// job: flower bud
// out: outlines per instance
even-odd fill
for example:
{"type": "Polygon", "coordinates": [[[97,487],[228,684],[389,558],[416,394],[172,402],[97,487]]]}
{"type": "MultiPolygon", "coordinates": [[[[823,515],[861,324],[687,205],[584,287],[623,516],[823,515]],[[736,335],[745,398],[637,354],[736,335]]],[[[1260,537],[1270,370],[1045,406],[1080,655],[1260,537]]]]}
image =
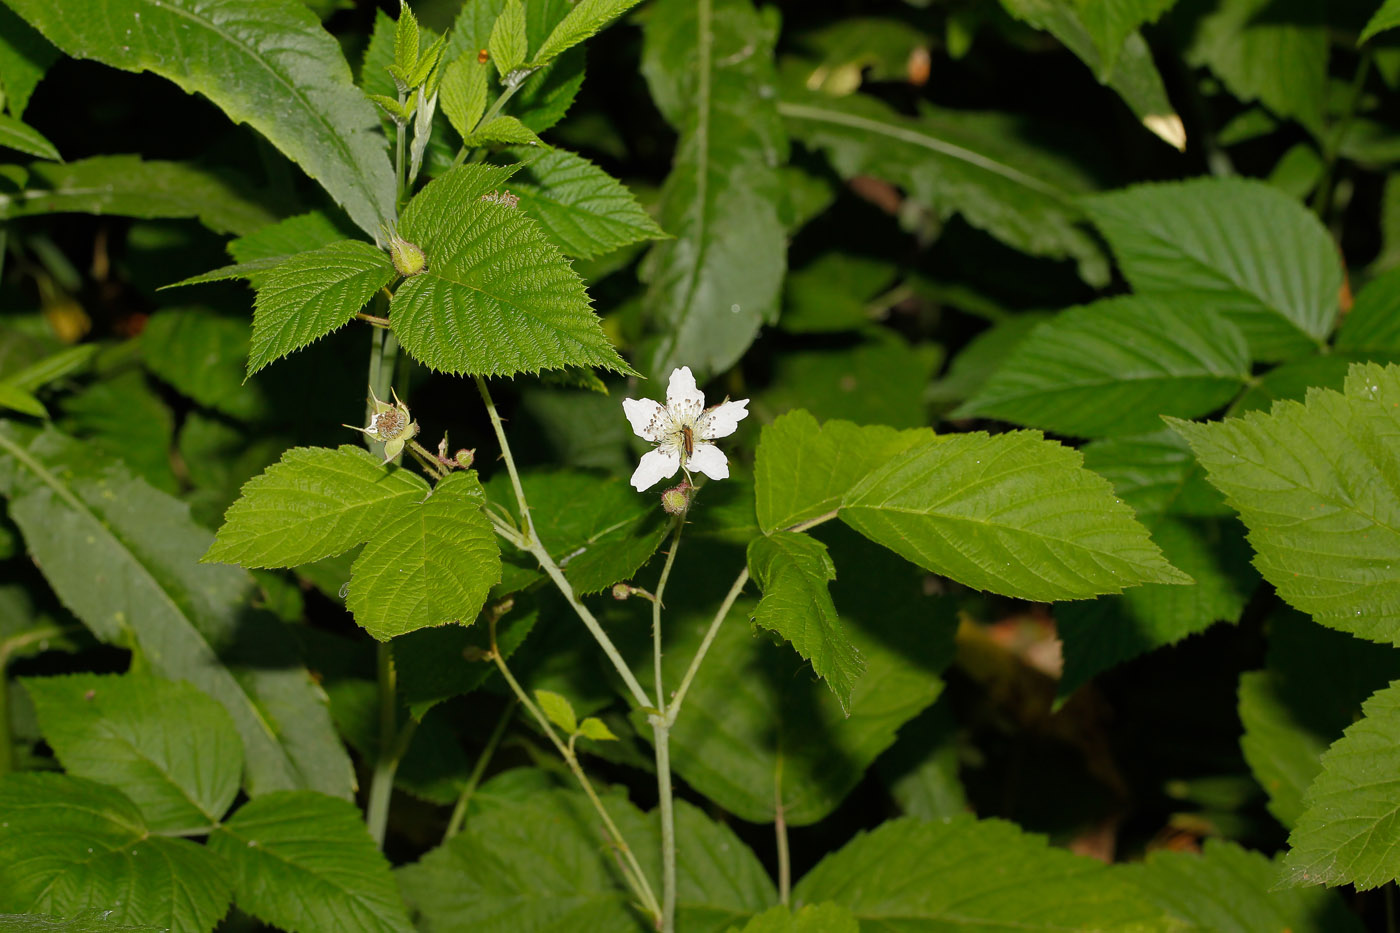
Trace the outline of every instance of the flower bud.
{"type": "Polygon", "coordinates": [[[690,503],[693,488],[688,482],[684,481],[678,485],[663,492],[661,497],[664,510],[668,513],[674,515],[684,514],[690,503]]]}
{"type": "Polygon", "coordinates": [[[416,276],[426,271],[426,258],[421,248],[415,244],[394,235],[390,240],[390,257],[393,264],[398,273],[406,277],[416,276]]]}
{"type": "Polygon", "coordinates": [[[464,469],[470,468],[474,461],[474,450],[468,449],[459,449],[454,455],[453,459],[458,467],[464,469]]]}
{"type": "Polygon", "coordinates": [[[491,656],[489,651],[483,649],[478,646],[469,644],[463,649],[462,654],[465,660],[472,662],[476,662],[489,660],[491,656]]]}
{"type": "Polygon", "coordinates": [[[620,601],[625,600],[632,594],[632,587],[624,583],[617,583],[612,588],[612,595],[614,599],[620,601]]]}

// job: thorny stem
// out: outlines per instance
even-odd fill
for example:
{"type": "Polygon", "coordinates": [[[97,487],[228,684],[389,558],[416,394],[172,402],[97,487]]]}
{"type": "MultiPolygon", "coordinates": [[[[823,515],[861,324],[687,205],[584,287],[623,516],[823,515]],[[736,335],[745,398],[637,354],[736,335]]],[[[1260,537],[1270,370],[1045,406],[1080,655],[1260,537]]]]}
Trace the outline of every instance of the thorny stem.
{"type": "Polygon", "coordinates": [[[496,634],[496,619],[493,614],[488,619],[491,645],[490,656],[517,699],[529,712],[563,758],[601,818],[611,842],[623,858],[623,874],[634,894],[653,918],[659,917],[660,911],[654,894],[631,848],[610,816],[579,763],[571,747],[559,738],[549,720],[529,697],[510,671],[498,648],[496,634]]]}
{"type": "Polygon", "coordinates": [[[655,706],[661,713],[665,714],[666,706],[662,673],[662,647],[661,616],[665,588],[672,570],[684,525],[685,513],[675,516],[669,550],[653,597],[653,624],[654,672],[656,699],[655,706]]]}
{"type": "Polygon", "coordinates": [[[507,705],[478,757],[471,773],[454,807],[443,839],[444,843],[460,831],[464,822],[469,803],[481,781],[487,767],[508,727],[517,705],[517,700],[512,699],[507,705]]]}
{"type": "Polygon", "coordinates": [[[661,615],[665,588],[674,564],[686,515],[684,511],[675,517],[675,525],[666,559],[652,600],[653,618],[653,644],[656,705],[658,713],[651,717],[657,772],[663,865],[663,894],[662,931],[674,929],[676,889],[676,852],[673,786],[669,753],[669,737],[670,725],[666,719],[666,706],[662,667],[662,640],[661,615]]]}
{"type": "Polygon", "coordinates": [[[362,312],[357,312],[356,317],[357,319],[368,322],[376,327],[383,328],[387,328],[391,327],[391,322],[386,318],[380,317],[362,312]]]}
{"type": "MultiPolygon", "coordinates": [[[[405,147],[406,143],[406,125],[395,118],[396,127],[395,154],[396,205],[402,204],[405,195],[406,183],[405,147]]],[[[398,92],[398,101],[401,110],[407,100],[405,92],[398,92]]]]}
{"type": "Polygon", "coordinates": [[[436,480],[441,480],[446,476],[446,472],[438,462],[434,455],[416,441],[410,440],[406,448],[410,451],[429,474],[436,480]]]}

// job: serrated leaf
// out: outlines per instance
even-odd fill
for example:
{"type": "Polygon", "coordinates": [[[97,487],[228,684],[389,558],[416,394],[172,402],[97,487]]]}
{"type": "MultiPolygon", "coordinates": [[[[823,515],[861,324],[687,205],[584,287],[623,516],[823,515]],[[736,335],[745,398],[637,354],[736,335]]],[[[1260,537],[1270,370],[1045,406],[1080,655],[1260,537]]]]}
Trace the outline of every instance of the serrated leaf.
{"type": "Polygon", "coordinates": [[[136,155],[99,156],[69,163],[36,163],[28,167],[29,177],[20,190],[0,194],[0,219],[60,213],[82,213],[150,218],[196,218],[215,233],[248,234],[269,224],[276,218],[266,207],[230,181],[210,171],[187,163],[164,161],[144,161],[136,155]]]}
{"type": "Polygon", "coordinates": [[[888,821],[875,830],[861,833],[839,850],[827,856],[793,888],[794,903],[830,901],[847,908],[865,928],[937,929],[954,926],[961,930],[1092,931],[1164,928],[1163,915],[1125,878],[1099,862],[1049,847],[1042,837],[1025,834],[1010,823],[961,815],[942,822],[924,822],[907,818],[888,821]]]}
{"type": "Polygon", "coordinates": [[[787,144],[776,107],[773,53],[777,22],[760,15],[747,0],[696,4],[683,0],[663,0],[654,6],[643,31],[642,70],[658,108],[681,137],[659,203],[659,225],[676,238],[657,243],[643,262],[642,276],[649,287],[642,303],[656,342],[647,353],[647,372],[665,374],[684,363],[704,373],[728,369],[752,342],[762,324],[776,320],[786,262],[786,237],[778,206],[783,194],[777,167],[787,160],[787,144]]]}
{"type": "Polygon", "coordinates": [[[93,910],[80,912],[65,918],[61,918],[38,914],[0,914],[0,931],[7,933],[167,933],[168,928],[146,925],[137,926],[110,922],[105,919],[106,915],[104,911],[93,910]]]}
{"type": "Polygon", "coordinates": [[[1249,530],[1249,539],[1256,552],[1255,565],[1286,602],[1312,615],[1319,623],[1374,640],[1400,644],[1400,528],[1400,473],[1392,447],[1400,427],[1394,405],[1400,404],[1400,367],[1358,363],[1349,370],[1344,394],[1326,390],[1310,390],[1306,403],[1278,402],[1270,414],[1255,412],[1213,424],[1172,423],[1173,428],[1188,440],[1212,483],[1224,493],[1249,530]]]}
{"type": "Polygon", "coordinates": [[[572,706],[567,698],[555,692],[546,690],[534,690],[535,699],[549,720],[568,735],[572,735],[578,731],[578,722],[572,706]]]}
{"type": "Polygon", "coordinates": [[[486,499],[474,472],[453,473],[438,483],[428,500],[413,508],[401,510],[381,525],[354,563],[346,604],[362,627],[380,641],[422,628],[454,622],[470,625],[479,611],[491,586],[501,579],[500,554],[490,525],[480,508],[486,499]]]}
{"type": "Polygon", "coordinates": [[[1141,583],[1190,583],[1189,577],[1172,567],[1104,480],[1083,468],[1080,453],[1044,439],[1039,432],[1018,431],[994,436],[973,433],[932,438],[907,449],[865,477],[845,497],[839,517],[858,531],[927,569],[972,587],[1039,601],[1086,598],[1141,583]]]}
{"type": "Polygon", "coordinates": [[[414,71],[417,65],[420,51],[420,33],[417,19],[407,2],[401,2],[394,35],[394,63],[403,74],[407,75],[414,71]]]}
{"type": "Polygon", "coordinates": [[[60,161],[61,157],[55,146],[40,133],[17,119],[0,113],[0,147],[8,148],[44,159],[60,161]]]}
{"type": "Polygon", "coordinates": [[[464,138],[464,145],[471,146],[498,145],[524,145],[539,146],[544,145],[537,135],[514,116],[497,116],[464,138]]]}
{"type": "Polygon", "coordinates": [[[520,0],[507,0],[492,29],[488,45],[491,59],[500,75],[504,77],[523,65],[528,52],[528,40],[526,34],[526,13],[520,0]]]}
{"type": "Polygon", "coordinates": [[[347,801],[305,791],[269,794],[248,802],[209,838],[208,848],[231,866],[237,906],[269,924],[296,933],[332,930],[355,930],[370,933],[407,933],[412,929],[386,860],[369,836],[358,808],[347,801]]]}
{"type": "Polygon", "coordinates": [[[1321,758],[1321,771],[1304,796],[1304,809],[1289,837],[1290,849],[1283,861],[1284,881],[1294,884],[1353,884],[1359,890],[1368,890],[1400,877],[1400,855],[1396,855],[1400,829],[1394,816],[1400,808],[1400,683],[1393,683],[1363,703],[1361,719],[1346,729],[1344,735],[1321,758]]]}
{"type": "Polygon", "coordinates": [[[814,671],[825,680],[846,713],[850,712],[851,692],[866,666],[845,631],[829,593],[828,582],[835,579],[836,571],[824,545],[809,536],[780,531],[753,540],[748,546],[747,565],[764,594],[752,617],[755,623],[784,637],[801,656],[811,662],[814,671]]]}
{"type": "Polygon", "coordinates": [[[408,470],[388,467],[362,449],[344,444],[338,448],[295,448],[284,453],[280,461],[244,485],[240,498],[231,507],[203,561],[240,564],[245,567],[293,567],[332,557],[368,540],[392,520],[429,496],[429,484],[408,470]]]}
{"type": "Polygon", "coordinates": [[[1368,283],[1356,294],[1352,308],[1347,314],[1336,336],[1336,349],[1344,351],[1400,353],[1400,266],[1379,276],[1368,283]]]}
{"type": "Polygon", "coordinates": [[[425,250],[428,270],[400,285],[391,304],[391,322],[402,344],[414,358],[434,369],[459,374],[502,375],[579,366],[631,373],[608,341],[577,275],[531,219],[520,211],[482,197],[503,185],[511,170],[480,165],[463,165],[429,184],[405,209],[399,233],[425,250]]]}
{"type": "Polygon", "coordinates": [[[196,0],[108,0],[101,15],[91,15],[89,0],[16,0],[10,6],[66,53],[132,72],[150,71],[171,80],[187,92],[204,95],[237,123],[246,122],[318,181],[363,231],[374,237],[395,218],[395,178],[371,107],[352,83],[350,72],[338,45],[306,6],[262,0],[236,0],[213,7],[196,0]]]}
{"type": "Polygon", "coordinates": [[[288,258],[258,278],[248,375],[348,324],[376,293],[396,277],[396,270],[385,253],[366,242],[347,240],[288,258]]]}
{"type": "MultiPolygon", "coordinates": [[[[476,690],[495,674],[495,665],[485,660],[469,664],[465,659],[469,653],[482,654],[491,648],[489,633],[485,626],[445,626],[418,630],[397,638],[393,644],[394,660],[399,673],[400,696],[415,717],[419,717],[441,701],[476,690]]],[[[535,602],[522,596],[516,598],[514,608],[497,622],[497,648],[507,661],[531,632],[538,618],[535,602]]]]}
{"type": "Polygon", "coordinates": [[[803,407],[819,419],[841,419],[863,425],[880,424],[896,428],[926,427],[929,419],[924,393],[939,364],[940,352],[931,342],[913,346],[884,328],[885,336],[834,349],[791,350],[778,355],[773,361],[772,384],[754,401],[775,412],[803,407]]]}
{"type": "Polygon", "coordinates": [[[1250,377],[1249,353],[1242,334],[1234,325],[1190,296],[1149,295],[1115,297],[1065,311],[1040,326],[1011,352],[978,392],[954,413],[953,417],[988,416],[1061,434],[1090,437],[1144,433],[1159,429],[1161,414],[1190,418],[1206,414],[1231,401],[1250,377]]]}
{"type": "Polygon", "coordinates": [[[251,419],[266,415],[270,406],[268,394],[259,383],[245,384],[245,369],[249,339],[249,328],[245,317],[227,317],[201,307],[164,308],[150,317],[142,334],[143,358],[147,369],[161,380],[202,405],[236,418],[251,419]]]}
{"type": "Polygon", "coordinates": [[[0,5],[0,86],[4,89],[6,107],[13,116],[22,117],[35,88],[47,70],[61,56],[57,49],[7,7],[0,5]]]}
{"type": "Polygon", "coordinates": [[[1076,0],[1080,19],[1092,37],[1103,58],[1102,74],[1112,73],[1115,69],[1117,56],[1130,36],[1141,27],[1154,22],[1165,12],[1175,6],[1176,0],[1076,0]]]}
{"type": "Polygon", "coordinates": [[[1400,24],[1400,0],[1384,0],[1380,7],[1367,22],[1357,41],[1358,45],[1362,44],[1378,33],[1394,28],[1400,24]]]}
{"type": "Polygon", "coordinates": [[[7,881],[0,889],[0,911],[46,913],[64,916],[95,909],[117,924],[152,925],[195,933],[208,933],[227,911],[231,893],[219,857],[189,840],[151,835],[135,805],[116,789],[81,778],[49,773],[13,773],[0,780],[0,813],[6,815],[0,829],[0,873],[7,881]]]}
{"type": "Polygon", "coordinates": [[[344,239],[351,231],[342,229],[334,220],[321,211],[311,211],[271,223],[251,233],[230,241],[227,247],[229,254],[239,263],[253,263],[261,260],[281,258],[323,247],[344,239]]]}
{"type": "Polygon", "coordinates": [[[506,155],[520,161],[529,160],[512,180],[510,190],[520,198],[519,207],[537,221],[567,256],[589,259],[643,240],[665,238],[665,234],[627,188],[589,161],[571,152],[557,149],[537,155],[519,150],[509,150],[506,155]]]}
{"type": "Polygon", "coordinates": [[[489,66],[478,62],[470,55],[464,55],[451,63],[445,70],[440,86],[440,105],[453,127],[464,140],[470,136],[484,114],[487,102],[487,83],[489,66]]]}
{"type": "Polygon", "coordinates": [[[170,453],[174,437],[174,414],[140,371],[132,369],[117,375],[95,381],[63,399],[63,416],[57,426],[88,445],[91,456],[122,460],[133,473],[163,492],[173,493],[180,487],[171,465],[170,453]]]}
{"type": "Polygon", "coordinates": [[[584,737],[596,741],[618,741],[618,738],[604,722],[596,717],[587,717],[579,723],[579,734],[584,737]]]}
{"type": "Polygon", "coordinates": [[[155,672],[172,679],[186,679],[223,704],[233,718],[245,746],[247,787],[252,795],[280,788],[312,787],[349,797],[353,779],[349,759],[333,732],[321,693],[301,664],[284,628],[251,610],[252,581],[242,570],[194,564],[194,556],[207,550],[212,536],[190,520],[187,506],[131,477],[121,465],[93,465],[89,449],[55,431],[22,434],[13,424],[0,422],[0,489],[9,499],[9,512],[24,533],[27,546],[61,600],[103,641],[120,645],[135,640],[155,672]]]}
{"type": "Polygon", "coordinates": [[[1263,182],[1238,179],[1201,178],[1185,182],[1144,184],[1087,199],[1086,209],[1111,246],[1125,277],[1139,293],[1197,291],[1203,301],[1235,323],[1244,333],[1255,359],[1279,360],[1316,349],[1333,327],[1342,275],[1336,247],[1318,219],[1297,202],[1263,182]]]}
{"type": "Polygon", "coordinates": [[[45,738],[68,774],[115,786],[137,805],[146,826],[160,834],[184,835],[206,831],[219,822],[238,793],[243,765],[243,747],[230,715],[219,703],[190,685],[146,676],[76,674],[58,677],[29,678],[24,681],[45,738]]]}
{"type": "Polygon", "coordinates": [[[832,903],[804,905],[794,913],[785,905],[776,906],[756,917],[743,927],[731,927],[729,933],[859,933],[859,924],[853,915],[843,907],[832,903]]]}
{"type": "Polygon", "coordinates": [[[556,26],[536,52],[532,64],[538,67],[547,64],[561,53],[591,37],[637,4],[641,0],[579,0],[556,26]]]}

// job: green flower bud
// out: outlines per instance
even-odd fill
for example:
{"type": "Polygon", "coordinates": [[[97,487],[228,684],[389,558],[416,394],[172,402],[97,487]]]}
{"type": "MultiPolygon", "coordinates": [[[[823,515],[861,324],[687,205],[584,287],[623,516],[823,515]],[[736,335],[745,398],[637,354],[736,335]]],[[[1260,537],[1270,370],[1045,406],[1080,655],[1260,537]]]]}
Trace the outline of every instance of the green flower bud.
{"type": "Polygon", "coordinates": [[[465,469],[470,468],[474,461],[474,450],[468,449],[460,449],[455,453],[453,458],[458,467],[465,469]]]}
{"type": "Polygon", "coordinates": [[[684,481],[678,485],[663,492],[661,497],[663,507],[667,513],[674,515],[684,514],[689,505],[693,488],[688,482],[684,481]]]}
{"type": "Polygon", "coordinates": [[[427,270],[426,258],[421,248],[415,244],[394,235],[390,240],[390,257],[395,268],[402,276],[411,277],[423,273],[427,270]]]}

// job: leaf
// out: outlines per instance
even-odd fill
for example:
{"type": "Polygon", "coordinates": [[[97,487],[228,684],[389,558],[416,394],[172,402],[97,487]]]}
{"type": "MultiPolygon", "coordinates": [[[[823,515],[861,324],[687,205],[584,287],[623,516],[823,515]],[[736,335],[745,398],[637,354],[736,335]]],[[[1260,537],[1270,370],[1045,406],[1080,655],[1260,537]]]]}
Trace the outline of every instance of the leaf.
{"type": "Polygon", "coordinates": [[[240,908],[267,923],[295,933],[329,930],[406,933],[412,930],[387,862],[371,839],[358,809],[350,802],[307,791],[268,794],[248,802],[209,837],[209,850],[225,859],[232,870],[235,898],[240,908]]]}
{"type": "Polygon", "coordinates": [[[1384,0],[1380,7],[1367,22],[1357,41],[1358,45],[1362,44],[1380,32],[1394,28],[1400,24],[1400,0],[1384,0]]]}
{"type": "Polygon", "coordinates": [[[535,54],[532,64],[537,67],[547,64],[563,52],[593,36],[611,22],[636,5],[641,0],[579,0],[553,29],[535,54]]]}
{"type": "Polygon", "coordinates": [[[363,241],[346,240],[288,258],[258,278],[248,376],[270,364],[348,324],[379,290],[389,284],[398,273],[384,252],[363,241]]]}
{"type": "Polygon", "coordinates": [[[249,610],[252,582],[245,573],[228,567],[198,566],[193,557],[208,549],[212,535],[190,521],[187,506],[129,476],[122,466],[93,464],[86,448],[53,430],[32,435],[0,422],[0,491],[9,498],[9,513],[23,531],[27,545],[62,602],[103,641],[120,645],[134,640],[157,674],[173,679],[186,679],[224,705],[234,720],[245,748],[247,788],[253,795],[280,788],[312,787],[349,797],[352,784],[350,762],[332,730],[321,693],[301,664],[283,627],[249,610]]]}
{"type": "Polygon", "coordinates": [[[401,3],[398,18],[395,25],[394,64],[403,75],[410,75],[415,69],[418,61],[420,49],[420,32],[417,18],[407,3],[401,3]]]}
{"type": "Polygon", "coordinates": [[[93,382],[63,400],[64,414],[57,426],[86,444],[90,456],[122,461],[134,474],[163,492],[175,493],[180,487],[172,468],[170,455],[174,437],[174,414],[138,369],[131,370],[93,382]]]}
{"type": "Polygon", "coordinates": [[[150,218],[196,218],[215,233],[249,234],[275,220],[267,208],[231,182],[212,172],[187,163],[164,161],[144,161],[138,156],[112,154],[66,163],[36,163],[28,166],[28,180],[19,190],[0,194],[0,219],[61,213],[82,213],[150,218]]]}
{"type": "Polygon", "coordinates": [[[1306,403],[1278,402],[1270,414],[1255,412],[1214,424],[1172,423],[1172,427],[1189,442],[1211,481],[1241,515],[1256,553],[1255,565],[1286,602],[1312,615],[1319,623],[1377,641],[1400,644],[1400,537],[1400,488],[1391,446],[1400,427],[1393,405],[1400,404],[1400,367],[1357,364],[1350,369],[1344,395],[1328,390],[1310,390],[1306,403]]]}
{"type": "MultiPolygon", "coordinates": [[[[519,208],[535,219],[566,255],[587,259],[648,239],[663,239],[666,235],[640,205],[630,191],[591,162],[571,152],[555,149],[529,160],[512,180],[510,189],[520,199],[519,208]]],[[[525,150],[510,150],[505,155],[524,162],[529,156],[525,150]]]]}
{"type": "Polygon", "coordinates": [[[218,856],[188,840],[151,835],[135,805],[116,789],[81,778],[49,773],[12,773],[0,780],[0,812],[6,815],[0,827],[0,873],[7,881],[0,889],[0,911],[48,913],[65,917],[93,909],[115,924],[152,925],[194,933],[208,933],[227,911],[231,892],[218,856]]]}
{"type": "Polygon", "coordinates": [[[1289,837],[1290,849],[1283,861],[1283,881],[1293,884],[1352,884],[1359,890],[1368,890],[1400,877],[1400,859],[1396,856],[1397,832],[1396,811],[1400,806],[1400,778],[1396,777],[1400,761],[1400,683],[1394,683],[1373,695],[1362,707],[1362,718],[1346,729],[1344,735],[1321,758],[1321,771],[1304,796],[1304,808],[1289,837]]]}
{"type": "Polygon", "coordinates": [[[548,719],[567,734],[571,736],[579,731],[578,722],[572,706],[567,698],[555,692],[546,690],[534,690],[535,698],[548,719]]]}
{"type": "Polygon", "coordinates": [[[404,282],[396,291],[390,308],[394,331],[410,354],[432,369],[459,374],[500,375],[581,366],[631,373],[606,338],[578,277],[536,224],[521,212],[481,197],[501,186],[511,171],[482,165],[463,165],[429,184],[406,208],[400,224],[400,235],[421,246],[427,258],[427,271],[404,282]]]}
{"type": "Polygon", "coordinates": [[[920,566],[974,588],[1040,601],[1086,598],[1140,583],[1190,583],[1189,577],[1172,567],[1104,480],[1083,468],[1080,453],[1044,440],[1040,433],[1020,431],[994,436],[978,433],[935,437],[907,449],[861,480],[846,496],[839,514],[843,522],[920,566]]]}
{"type": "Polygon", "coordinates": [[[492,29],[488,45],[491,60],[503,78],[524,64],[528,51],[528,40],[526,36],[526,14],[520,0],[507,0],[492,29]]]}
{"type": "Polygon", "coordinates": [[[960,757],[958,726],[947,703],[936,704],[900,729],[899,740],[876,761],[876,771],[903,814],[926,820],[942,820],[970,810],[967,793],[959,777],[960,757]]]}
{"type": "Polygon", "coordinates": [[[230,254],[238,263],[244,264],[265,260],[278,259],[330,245],[346,238],[348,232],[340,227],[337,222],[321,211],[311,211],[271,223],[230,242],[227,247],[230,254]]]}
{"type": "Polygon", "coordinates": [[[1368,283],[1356,294],[1352,308],[1347,314],[1336,336],[1336,349],[1342,351],[1400,353],[1400,266],[1379,276],[1368,283]]]}
{"type": "Polygon", "coordinates": [[[87,0],[15,0],[11,7],[66,53],[132,72],[150,71],[170,80],[189,93],[203,94],[237,123],[247,123],[318,181],[371,238],[395,220],[394,177],[372,107],[352,84],[350,71],[336,42],[305,6],[264,0],[236,0],[213,7],[196,0],[108,0],[100,15],[92,15],[87,0]]]}
{"type": "Polygon", "coordinates": [[[22,390],[31,391],[63,378],[86,367],[97,353],[98,347],[90,343],[61,349],[4,377],[4,383],[22,390]]]}
{"type": "Polygon", "coordinates": [[[286,451],[279,462],[245,484],[240,497],[230,508],[212,546],[201,560],[237,564],[246,567],[293,567],[332,557],[368,540],[393,519],[409,511],[431,493],[427,482],[406,469],[386,467],[363,449],[343,444],[338,448],[296,448],[286,451]]]}
{"type": "Polygon", "coordinates": [[[786,141],[776,108],[773,51],[777,30],[775,21],[762,15],[746,0],[696,4],[683,0],[663,0],[652,7],[643,32],[642,70],[657,106],[680,137],[659,204],[659,225],[676,238],[657,243],[645,259],[641,274],[648,287],[642,305],[656,342],[647,352],[646,371],[661,375],[684,363],[704,373],[727,370],[752,342],[762,324],[776,320],[785,265],[785,234],[778,206],[783,199],[777,167],[786,161],[786,141]]]}
{"type": "Polygon", "coordinates": [[[488,66],[480,63],[467,54],[453,61],[445,70],[439,89],[441,107],[459,136],[464,140],[469,137],[485,113],[488,93],[488,66]]]}
{"type": "Polygon", "coordinates": [[[0,382],[0,407],[6,408],[39,418],[48,418],[48,412],[42,403],[30,393],[7,382],[0,382]]]}
{"type": "MultiPolygon", "coordinates": [[[[480,656],[490,649],[489,633],[485,626],[462,627],[456,625],[422,629],[399,637],[393,643],[394,661],[399,674],[400,697],[415,717],[420,717],[443,700],[475,691],[496,673],[495,665],[484,659],[475,663],[465,663],[467,656],[480,656]]],[[[497,622],[497,648],[507,661],[531,632],[539,616],[534,599],[516,597],[514,607],[497,622]]]]}
{"type": "Polygon", "coordinates": [[[1261,854],[1220,839],[1206,839],[1201,853],[1160,850],[1150,853],[1145,861],[1121,866],[1116,873],[1142,890],[1148,902],[1193,928],[1221,933],[1252,933],[1263,930],[1296,930],[1359,931],[1363,928],[1355,916],[1337,896],[1325,891],[1276,888],[1277,865],[1261,854]]]}
{"type": "Polygon", "coordinates": [[[1090,305],[1070,309],[1041,325],[1011,352],[980,390],[952,415],[959,418],[987,416],[1063,434],[1090,437],[1144,433],[1161,428],[1160,414],[1191,417],[1207,414],[1230,401],[1250,378],[1250,360],[1243,336],[1233,324],[1189,296],[1175,297],[1158,294],[1105,299],[1090,305]]]}
{"type": "Polygon", "coordinates": [[[226,317],[201,307],[164,308],[150,317],[142,334],[143,361],[150,372],[199,404],[239,419],[264,418],[272,405],[269,391],[260,383],[245,384],[245,368],[250,331],[245,318],[226,317]]]}
{"type": "Polygon", "coordinates": [[[464,145],[471,146],[502,145],[522,145],[539,146],[544,145],[537,135],[517,118],[510,116],[497,116],[464,138],[464,145]]]}
{"type": "Polygon", "coordinates": [[[804,407],[820,419],[840,419],[862,424],[878,423],[897,428],[925,427],[929,419],[923,395],[940,362],[939,350],[932,344],[910,345],[900,337],[881,337],[838,349],[793,350],[778,355],[773,362],[772,383],[755,402],[777,412],[804,407]]]}
{"type": "Polygon", "coordinates": [[[603,721],[595,717],[586,717],[579,725],[579,734],[594,741],[618,741],[618,738],[603,721]]]}
{"type": "Polygon", "coordinates": [[[850,713],[851,691],[866,666],[845,632],[826,585],[837,575],[824,545],[809,536],[780,531],[753,540],[748,546],[748,564],[755,579],[763,591],[763,597],[754,613],[753,622],[784,637],[801,656],[811,662],[815,672],[826,681],[846,713],[850,713]]]}
{"type": "Polygon", "coordinates": [[[136,926],[109,922],[105,918],[106,914],[102,911],[85,911],[62,919],[45,915],[31,914],[18,915],[10,914],[0,914],[0,931],[7,933],[165,933],[169,928],[146,925],[136,926]]]}
{"type": "Polygon", "coordinates": [[[219,703],[188,684],[137,675],[76,674],[57,677],[27,678],[23,683],[34,704],[42,733],[68,774],[114,786],[136,804],[146,826],[156,833],[171,835],[198,834],[217,824],[238,794],[243,764],[243,749],[232,719],[219,703]]]}
{"type": "Polygon", "coordinates": [[[1091,189],[1091,181],[1076,166],[1042,146],[1024,142],[1028,127],[1007,115],[922,108],[919,117],[902,116],[874,97],[857,94],[839,98],[789,88],[779,107],[791,137],[824,152],[842,178],[870,175],[899,186],[915,201],[945,219],[959,213],[967,222],[1014,248],[1033,255],[1078,261],[1081,275],[1091,283],[1107,282],[1108,268],[1100,248],[1080,226],[1082,215],[1076,196],[1091,189]]]}
{"type": "Polygon", "coordinates": [[[1203,178],[1184,182],[1144,184],[1086,199],[1086,209],[1111,246],[1125,277],[1138,293],[1196,291],[1205,302],[1240,327],[1255,359],[1278,360],[1313,351],[1332,330],[1343,276],[1335,245],[1317,218],[1295,201],[1265,183],[1241,179],[1203,178]]]}
{"type": "Polygon", "coordinates": [[[1123,875],[1094,860],[1049,847],[1042,837],[1025,834],[1012,824],[961,815],[945,821],[925,822],[906,818],[887,821],[875,830],[862,833],[817,864],[793,889],[794,903],[830,901],[847,908],[866,929],[906,927],[932,929],[952,927],[965,930],[1064,930],[1097,931],[1163,928],[1161,915],[1123,875]]]}
{"type": "Polygon", "coordinates": [[[346,604],[359,624],[380,641],[415,630],[456,621],[468,625],[477,615],[491,586],[500,580],[501,564],[493,530],[480,509],[485,500],[475,473],[454,473],[439,482],[427,500],[417,507],[403,510],[384,522],[354,563],[346,604]]]}
{"type": "Polygon", "coordinates": [[[1176,0],[1077,0],[1079,16],[1103,57],[1103,71],[1110,74],[1115,68],[1115,58],[1131,35],[1142,26],[1154,22],[1165,12],[1175,6],[1176,0]]]}
{"type": "Polygon", "coordinates": [[[776,906],[756,917],[743,927],[730,927],[730,933],[859,933],[859,923],[844,907],[831,903],[805,905],[794,913],[785,905],[776,906]]]}
{"type": "Polygon", "coordinates": [[[6,107],[13,116],[22,117],[35,88],[48,69],[60,56],[59,51],[7,7],[0,5],[0,87],[4,89],[6,107]]]}
{"type": "Polygon", "coordinates": [[[54,145],[40,133],[15,118],[0,113],[0,146],[45,159],[60,161],[61,157],[54,145]]]}

